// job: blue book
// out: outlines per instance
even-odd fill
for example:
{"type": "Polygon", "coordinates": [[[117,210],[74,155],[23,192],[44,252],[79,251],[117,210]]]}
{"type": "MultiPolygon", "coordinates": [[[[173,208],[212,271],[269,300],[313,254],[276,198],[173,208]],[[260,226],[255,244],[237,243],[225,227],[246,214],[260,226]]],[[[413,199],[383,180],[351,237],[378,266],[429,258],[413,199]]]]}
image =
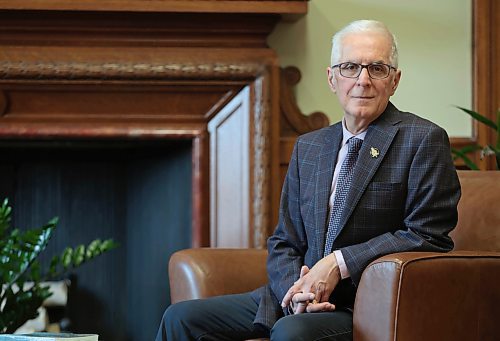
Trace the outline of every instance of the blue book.
{"type": "Polygon", "coordinates": [[[22,334],[0,334],[0,341],[98,341],[98,334],[84,334],[62,333],[56,333],[36,332],[38,333],[22,334]]]}

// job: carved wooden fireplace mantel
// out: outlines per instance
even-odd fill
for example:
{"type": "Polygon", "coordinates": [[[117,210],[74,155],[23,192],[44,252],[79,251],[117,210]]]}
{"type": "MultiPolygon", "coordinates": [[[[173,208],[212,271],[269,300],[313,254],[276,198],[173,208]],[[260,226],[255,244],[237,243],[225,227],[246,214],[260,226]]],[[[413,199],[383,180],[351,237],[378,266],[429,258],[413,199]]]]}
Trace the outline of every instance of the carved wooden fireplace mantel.
{"type": "Polygon", "coordinates": [[[197,1],[91,0],[0,0],[0,140],[6,141],[75,140],[101,140],[188,139],[192,141],[192,246],[229,246],[262,247],[275,222],[281,181],[279,173],[280,137],[279,70],[276,54],[266,45],[266,38],[280,18],[293,19],[306,13],[308,1],[231,1],[201,0],[197,1]]]}

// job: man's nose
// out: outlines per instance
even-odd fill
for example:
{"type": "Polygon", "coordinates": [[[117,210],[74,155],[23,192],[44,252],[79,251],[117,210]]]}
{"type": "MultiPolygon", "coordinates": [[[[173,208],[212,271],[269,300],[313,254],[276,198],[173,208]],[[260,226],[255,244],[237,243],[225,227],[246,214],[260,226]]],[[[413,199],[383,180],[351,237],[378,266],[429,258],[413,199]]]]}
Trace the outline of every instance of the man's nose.
{"type": "Polygon", "coordinates": [[[369,75],[368,70],[367,68],[363,68],[361,71],[360,76],[359,74],[357,84],[365,86],[371,84],[371,79],[369,75]]]}

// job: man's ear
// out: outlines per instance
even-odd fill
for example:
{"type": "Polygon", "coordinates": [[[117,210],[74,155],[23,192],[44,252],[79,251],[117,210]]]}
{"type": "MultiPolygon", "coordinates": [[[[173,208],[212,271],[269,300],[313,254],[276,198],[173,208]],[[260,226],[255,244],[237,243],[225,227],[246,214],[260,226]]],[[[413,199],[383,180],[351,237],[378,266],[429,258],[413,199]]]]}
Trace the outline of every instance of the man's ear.
{"type": "Polygon", "coordinates": [[[327,70],[327,77],[329,86],[332,91],[332,92],[336,93],[336,87],[334,79],[334,73],[332,68],[330,67],[328,67],[327,70]]]}
{"type": "Polygon", "coordinates": [[[401,69],[400,71],[399,69],[395,71],[395,75],[392,83],[391,96],[395,93],[399,84],[401,76],[401,69]]]}

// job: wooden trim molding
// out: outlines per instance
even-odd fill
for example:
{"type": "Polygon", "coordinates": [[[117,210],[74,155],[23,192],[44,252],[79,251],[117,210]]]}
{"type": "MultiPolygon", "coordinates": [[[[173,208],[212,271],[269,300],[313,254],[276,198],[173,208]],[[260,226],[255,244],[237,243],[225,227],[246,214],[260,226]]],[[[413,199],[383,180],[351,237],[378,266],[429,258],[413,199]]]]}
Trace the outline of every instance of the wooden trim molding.
{"type": "MultiPolygon", "coordinates": [[[[500,17],[500,5],[498,1],[494,0],[473,0],[473,101],[475,110],[494,121],[496,121],[496,112],[500,107],[499,93],[500,85],[500,74],[498,64],[500,57],[500,28],[498,24],[500,17]]],[[[491,144],[495,143],[495,137],[492,131],[487,127],[474,121],[474,133],[473,138],[474,142],[483,145],[491,144]]],[[[487,170],[496,169],[494,158],[489,158],[481,161],[476,155],[476,162],[481,170],[487,170]]]]}
{"type": "Polygon", "coordinates": [[[252,77],[262,69],[262,65],[255,63],[220,63],[149,63],[145,62],[137,63],[124,63],[110,60],[99,63],[84,63],[68,61],[47,62],[41,61],[19,61],[15,62],[5,61],[0,62],[0,77],[6,80],[27,79],[73,80],[136,79],[210,79],[247,79],[252,77]]]}
{"type": "Polygon", "coordinates": [[[209,166],[209,137],[206,131],[203,132],[195,136],[192,141],[192,197],[192,245],[196,247],[206,246],[209,244],[210,230],[209,220],[204,218],[210,216],[209,201],[209,180],[206,173],[209,166]]]}
{"type": "Polygon", "coordinates": [[[71,11],[110,11],[155,12],[210,13],[273,13],[285,15],[303,15],[307,10],[307,4],[308,0],[196,0],[165,0],[161,1],[155,0],[81,0],[77,1],[65,0],[0,0],[0,9],[21,10],[27,9],[44,10],[71,11]]]}
{"type": "Polygon", "coordinates": [[[274,228],[275,221],[271,218],[274,209],[271,196],[273,184],[280,185],[273,181],[273,167],[271,166],[272,154],[272,145],[277,143],[276,136],[272,136],[271,132],[271,128],[273,117],[270,110],[272,106],[271,98],[272,80],[270,69],[264,74],[257,78],[254,84],[253,91],[254,114],[253,121],[253,158],[251,161],[253,164],[253,171],[251,175],[253,185],[251,190],[253,199],[252,203],[253,245],[260,248],[266,248],[267,237],[271,234],[274,228]]]}

